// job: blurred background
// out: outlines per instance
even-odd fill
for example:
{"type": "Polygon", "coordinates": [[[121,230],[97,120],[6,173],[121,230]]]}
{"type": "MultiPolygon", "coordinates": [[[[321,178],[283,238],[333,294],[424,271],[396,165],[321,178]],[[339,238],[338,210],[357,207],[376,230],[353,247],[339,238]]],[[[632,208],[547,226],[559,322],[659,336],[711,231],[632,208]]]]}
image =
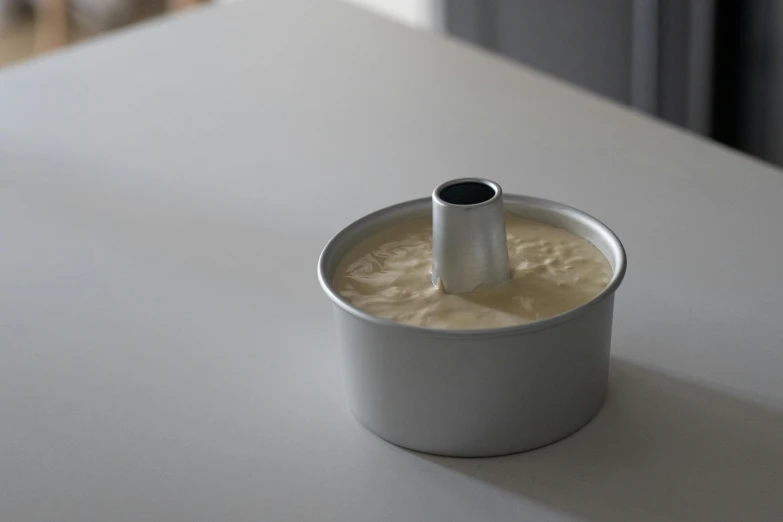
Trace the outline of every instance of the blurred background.
{"type": "Polygon", "coordinates": [[[118,28],[150,18],[197,5],[206,0],[0,0],[0,66],[27,59],[35,55],[48,52],[79,41],[111,31],[118,28]]]}
{"type": "MultiPolygon", "coordinates": [[[[421,30],[440,32],[503,55],[605,97],[667,121],[779,165],[783,165],[783,0],[320,0],[348,2],[421,30]]],[[[155,16],[160,16],[197,5],[203,0],[0,0],[0,66],[18,61],[155,16]]],[[[283,1],[287,0],[240,0],[245,1],[283,1]]]]}

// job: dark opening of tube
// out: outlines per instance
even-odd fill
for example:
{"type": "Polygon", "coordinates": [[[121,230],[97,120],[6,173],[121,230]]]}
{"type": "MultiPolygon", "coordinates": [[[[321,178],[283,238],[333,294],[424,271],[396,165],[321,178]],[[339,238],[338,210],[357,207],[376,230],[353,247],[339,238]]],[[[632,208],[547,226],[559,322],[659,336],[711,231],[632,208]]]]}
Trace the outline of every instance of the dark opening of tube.
{"type": "Polygon", "coordinates": [[[474,205],[485,202],[493,198],[496,193],[493,188],[483,183],[477,182],[463,182],[451,185],[440,190],[438,197],[443,201],[450,204],[459,205],[474,205]]]}

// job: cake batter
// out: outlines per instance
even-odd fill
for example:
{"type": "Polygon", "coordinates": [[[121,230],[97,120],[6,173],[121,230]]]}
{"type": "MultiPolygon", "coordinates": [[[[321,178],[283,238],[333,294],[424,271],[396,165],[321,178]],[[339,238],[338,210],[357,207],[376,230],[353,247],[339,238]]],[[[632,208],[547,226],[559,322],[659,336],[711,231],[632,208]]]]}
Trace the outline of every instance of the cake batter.
{"type": "Polygon", "coordinates": [[[506,227],[511,279],[500,287],[480,288],[468,293],[447,294],[431,283],[432,241],[431,217],[406,220],[366,239],[349,251],[338,267],[333,285],[337,292],[352,305],[378,317],[410,325],[443,329],[479,329],[504,327],[528,323],[557,315],[588,302],[606,287],[613,274],[610,264],[601,252],[589,241],[567,230],[507,213],[506,227]]]}

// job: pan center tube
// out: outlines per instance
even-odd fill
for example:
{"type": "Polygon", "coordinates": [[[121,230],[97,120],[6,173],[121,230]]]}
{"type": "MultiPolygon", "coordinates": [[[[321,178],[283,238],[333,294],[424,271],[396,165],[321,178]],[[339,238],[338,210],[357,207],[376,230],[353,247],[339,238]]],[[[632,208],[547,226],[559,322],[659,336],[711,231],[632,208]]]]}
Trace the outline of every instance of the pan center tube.
{"type": "Polygon", "coordinates": [[[493,287],[502,285],[510,279],[510,272],[503,203],[502,190],[498,184],[489,180],[477,178],[466,178],[448,181],[435,188],[432,195],[432,224],[433,228],[432,251],[432,283],[444,292],[452,294],[471,292],[480,286],[493,287]]]}

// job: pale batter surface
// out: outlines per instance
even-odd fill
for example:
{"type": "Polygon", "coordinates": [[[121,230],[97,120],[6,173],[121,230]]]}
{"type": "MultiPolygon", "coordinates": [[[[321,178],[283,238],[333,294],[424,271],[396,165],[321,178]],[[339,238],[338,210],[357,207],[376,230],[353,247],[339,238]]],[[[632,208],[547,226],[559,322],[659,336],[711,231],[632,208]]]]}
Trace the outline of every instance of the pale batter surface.
{"type": "Polygon", "coordinates": [[[601,252],[588,241],[573,233],[541,222],[506,214],[506,228],[512,279],[501,287],[476,289],[473,293],[446,294],[431,284],[432,229],[430,217],[406,220],[365,240],[352,249],[341,262],[333,282],[335,290],[351,304],[375,316],[410,325],[444,329],[478,329],[503,327],[528,323],[563,313],[589,301],[605,288],[613,274],[610,264],[601,252]]]}

